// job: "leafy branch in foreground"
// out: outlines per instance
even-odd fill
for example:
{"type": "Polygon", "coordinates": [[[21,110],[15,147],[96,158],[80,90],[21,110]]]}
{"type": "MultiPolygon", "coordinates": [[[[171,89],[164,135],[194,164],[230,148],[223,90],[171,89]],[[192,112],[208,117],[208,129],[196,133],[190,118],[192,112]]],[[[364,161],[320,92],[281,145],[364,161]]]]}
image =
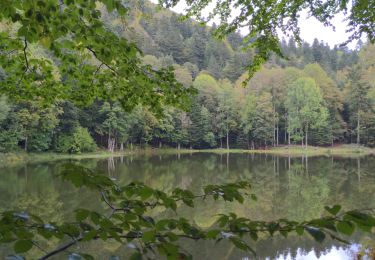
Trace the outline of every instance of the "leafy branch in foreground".
{"type": "Polygon", "coordinates": [[[143,65],[140,58],[141,53],[135,44],[107,28],[102,18],[103,14],[108,12],[119,18],[123,23],[123,30],[127,29],[124,18],[129,14],[129,7],[124,6],[121,0],[99,0],[79,1],[65,0],[31,1],[18,0],[10,1],[6,0],[1,2],[0,11],[0,74],[4,75],[0,80],[0,93],[6,95],[10,98],[19,101],[35,100],[47,105],[60,100],[68,100],[80,105],[87,105],[96,100],[117,101],[125,108],[129,110],[140,104],[151,107],[155,112],[161,112],[162,105],[171,105],[186,108],[189,102],[190,94],[194,93],[193,88],[186,88],[176,81],[172,68],[156,70],[148,65],[143,65]]]}
{"type": "MultiPolygon", "coordinates": [[[[95,173],[76,165],[68,164],[60,176],[64,179],[71,182],[78,187],[84,186],[98,191],[108,210],[107,214],[85,209],[75,209],[75,221],[63,223],[55,223],[47,222],[35,215],[24,212],[9,211],[2,213],[0,221],[0,244],[13,244],[15,254],[23,254],[37,247],[41,252],[40,259],[47,259],[67,250],[78,243],[99,240],[105,241],[112,240],[128,246],[129,250],[133,250],[132,259],[153,259],[160,255],[164,255],[169,259],[190,259],[191,255],[183,250],[179,243],[181,239],[222,241],[227,240],[240,249],[256,255],[256,253],[249,245],[249,240],[257,241],[261,237],[280,234],[286,238],[291,232],[301,236],[307,233],[316,241],[321,242],[328,237],[344,243],[348,243],[344,237],[352,235],[356,229],[366,232],[371,232],[375,226],[374,212],[370,210],[355,210],[343,212],[340,206],[326,207],[327,216],[312,220],[300,222],[283,219],[272,221],[258,221],[238,216],[234,213],[224,214],[218,214],[217,222],[209,229],[202,229],[193,224],[189,220],[182,217],[170,218],[160,218],[152,209],[159,208],[176,212],[178,206],[184,204],[193,208],[196,200],[209,199],[243,203],[247,197],[256,202],[256,195],[249,193],[251,185],[245,181],[220,185],[209,185],[204,188],[202,194],[197,195],[188,190],[177,188],[169,194],[136,182],[121,187],[108,177],[95,173]],[[61,244],[54,249],[49,250],[43,249],[44,242],[55,238],[61,244]]],[[[91,255],[77,251],[76,257],[87,259],[94,259],[91,255]]]]}

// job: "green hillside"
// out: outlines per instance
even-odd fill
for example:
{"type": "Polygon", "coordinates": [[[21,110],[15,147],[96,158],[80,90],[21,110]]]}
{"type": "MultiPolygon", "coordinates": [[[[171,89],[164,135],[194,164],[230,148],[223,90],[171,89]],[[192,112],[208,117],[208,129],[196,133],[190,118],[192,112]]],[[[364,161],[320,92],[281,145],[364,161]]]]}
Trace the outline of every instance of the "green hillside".
{"type": "MultiPolygon", "coordinates": [[[[191,20],[182,21],[178,15],[168,10],[161,9],[146,1],[130,1],[130,18],[126,20],[114,14],[109,14],[103,6],[97,6],[104,14],[102,18],[113,32],[134,42],[141,50],[143,63],[157,69],[173,67],[176,79],[187,88],[194,87],[198,93],[192,96],[188,112],[165,105],[161,116],[153,113],[154,108],[140,105],[130,112],[125,111],[119,103],[94,100],[88,105],[60,100],[51,107],[45,107],[37,101],[16,102],[3,96],[0,101],[0,150],[4,152],[22,149],[29,151],[85,152],[95,150],[98,146],[113,150],[140,145],[204,148],[214,148],[221,147],[254,149],[288,144],[317,145],[324,146],[349,143],[356,143],[369,146],[375,146],[375,119],[374,113],[375,89],[375,46],[359,42],[356,50],[336,46],[332,48],[316,39],[312,45],[305,42],[299,45],[292,40],[283,40],[281,44],[286,60],[274,55],[260,71],[244,86],[247,75],[246,70],[257,50],[244,50],[242,36],[238,33],[233,33],[223,40],[215,39],[212,35],[215,26],[205,27],[191,20]]],[[[35,47],[34,55],[48,55],[39,47],[35,47]]]]}

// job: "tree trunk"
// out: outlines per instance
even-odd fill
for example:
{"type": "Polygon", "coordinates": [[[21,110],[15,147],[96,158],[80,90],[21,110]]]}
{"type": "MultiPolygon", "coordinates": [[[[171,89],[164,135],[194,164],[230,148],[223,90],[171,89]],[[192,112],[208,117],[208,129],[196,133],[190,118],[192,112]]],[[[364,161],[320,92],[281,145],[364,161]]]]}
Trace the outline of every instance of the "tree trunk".
{"type": "Polygon", "coordinates": [[[276,135],[276,146],[279,146],[279,126],[277,122],[276,135]]]}
{"type": "Polygon", "coordinates": [[[360,118],[359,111],[358,109],[357,116],[357,145],[360,146],[360,118]]]}
{"type": "Polygon", "coordinates": [[[130,149],[133,150],[133,144],[134,143],[130,142],[130,149]]]}
{"type": "Polygon", "coordinates": [[[182,149],[181,148],[181,146],[179,142],[178,144],[178,150],[182,149]]]}
{"type": "Polygon", "coordinates": [[[227,144],[226,143],[227,146],[228,151],[229,149],[229,131],[227,128],[226,136],[226,140],[227,144]]]}
{"type": "Polygon", "coordinates": [[[124,150],[124,146],[123,141],[120,146],[120,150],[123,151],[124,150]]]}
{"type": "Polygon", "coordinates": [[[272,146],[275,146],[276,142],[276,125],[275,110],[275,105],[273,105],[273,141],[272,146]]]}
{"type": "Polygon", "coordinates": [[[220,148],[222,149],[223,148],[223,144],[222,137],[220,137],[220,148]]]}
{"type": "Polygon", "coordinates": [[[306,137],[305,144],[307,150],[308,146],[308,125],[306,128],[306,134],[305,132],[306,137]]]}
{"type": "Polygon", "coordinates": [[[25,150],[27,153],[28,145],[28,137],[25,137],[24,151],[25,150]]]}
{"type": "Polygon", "coordinates": [[[162,148],[162,141],[159,141],[159,148],[162,148]]]}

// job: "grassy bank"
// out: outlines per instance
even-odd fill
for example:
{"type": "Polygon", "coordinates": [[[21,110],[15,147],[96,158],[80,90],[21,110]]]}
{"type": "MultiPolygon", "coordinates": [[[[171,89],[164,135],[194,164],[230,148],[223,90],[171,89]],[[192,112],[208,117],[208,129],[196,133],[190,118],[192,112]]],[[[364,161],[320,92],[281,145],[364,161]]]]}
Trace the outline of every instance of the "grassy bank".
{"type": "Polygon", "coordinates": [[[353,145],[340,145],[342,146],[328,147],[316,147],[310,146],[307,148],[303,148],[300,146],[294,146],[270,147],[269,149],[259,150],[254,150],[232,149],[229,150],[225,149],[200,150],[200,152],[204,151],[216,153],[244,153],[267,154],[273,154],[285,156],[298,156],[302,155],[313,156],[320,156],[324,155],[329,156],[349,156],[347,157],[370,155],[375,155],[375,149],[370,148],[366,147],[360,147],[353,145]]]}
{"type": "Polygon", "coordinates": [[[140,155],[171,154],[182,153],[180,154],[199,152],[199,150],[195,150],[183,149],[179,150],[172,148],[154,149],[156,148],[147,148],[145,149],[135,149],[131,150],[129,149],[122,151],[118,151],[111,153],[106,150],[102,150],[95,152],[91,153],[71,154],[66,154],[49,152],[37,153],[27,153],[22,151],[18,152],[4,153],[0,153],[0,167],[3,165],[12,165],[24,163],[37,162],[43,162],[57,160],[65,160],[72,159],[76,160],[85,159],[98,159],[112,157],[117,157],[133,155],[140,155]]]}
{"type": "Polygon", "coordinates": [[[122,152],[117,152],[111,153],[105,150],[98,151],[93,153],[71,154],[49,153],[50,152],[42,153],[27,153],[23,152],[9,153],[0,153],[0,165],[4,165],[34,162],[39,162],[68,159],[96,159],[112,157],[116,157],[134,155],[163,155],[181,153],[179,154],[202,153],[243,153],[266,154],[273,154],[283,156],[299,156],[303,155],[312,156],[321,156],[323,155],[328,156],[332,155],[333,156],[354,157],[368,155],[375,155],[375,149],[364,147],[360,147],[352,145],[341,145],[343,146],[329,147],[313,147],[303,148],[299,146],[294,146],[288,147],[286,146],[262,150],[226,149],[214,149],[194,150],[184,149],[178,150],[174,148],[164,148],[160,149],[150,148],[143,149],[125,150],[122,152]]]}

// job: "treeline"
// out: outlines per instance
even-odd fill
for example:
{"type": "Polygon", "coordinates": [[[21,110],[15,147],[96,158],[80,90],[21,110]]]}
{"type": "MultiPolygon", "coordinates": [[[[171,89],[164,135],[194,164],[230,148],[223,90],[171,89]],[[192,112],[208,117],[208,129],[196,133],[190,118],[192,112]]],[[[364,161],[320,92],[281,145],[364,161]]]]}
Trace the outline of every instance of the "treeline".
{"type": "Polygon", "coordinates": [[[28,151],[87,152],[102,147],[112,150],[141,145],[204,148],[226,147],[231,148],[261,148],[286,144],[331,145],[345,143],[356,143],[375,147],[375,47],[359,42],[357,50],[329,46],[317,40],[311,45],[304,43],[299,47],[292,41],[282,41],[282,47],[288,61],[275,56],[243,87],[243,83],[247,76],[246,67],[252,60],[254,50],[243,50],[241,34],[232,33],[223,41],[217,41],[211,35],[213,28],[200,26],[192,21],[181,22],[177,15],[165,10],[157,12],[152,4],[145,1],[134,1],[131,18],[127,22],[132,29],[124,29],[123,21],[108,15],[104,17],[108,25],[116,32],[135,41],[144,53],[143,62],[157,68],[174,66],[176,78],[187,87],[193,85],[199,92],[193,97],[189,112],[185,112],[166,106],[161,116],[153,114],[151,108],[138,106],[131,112],[124,111],[118,103],[96,101],[91,106],[83,108],[66,101],[57,102],[53,107],[45,107],[37,101],[20,104],[3,96],[0,100],[0,151],[10,151],[22,148],[28,151]]]}

